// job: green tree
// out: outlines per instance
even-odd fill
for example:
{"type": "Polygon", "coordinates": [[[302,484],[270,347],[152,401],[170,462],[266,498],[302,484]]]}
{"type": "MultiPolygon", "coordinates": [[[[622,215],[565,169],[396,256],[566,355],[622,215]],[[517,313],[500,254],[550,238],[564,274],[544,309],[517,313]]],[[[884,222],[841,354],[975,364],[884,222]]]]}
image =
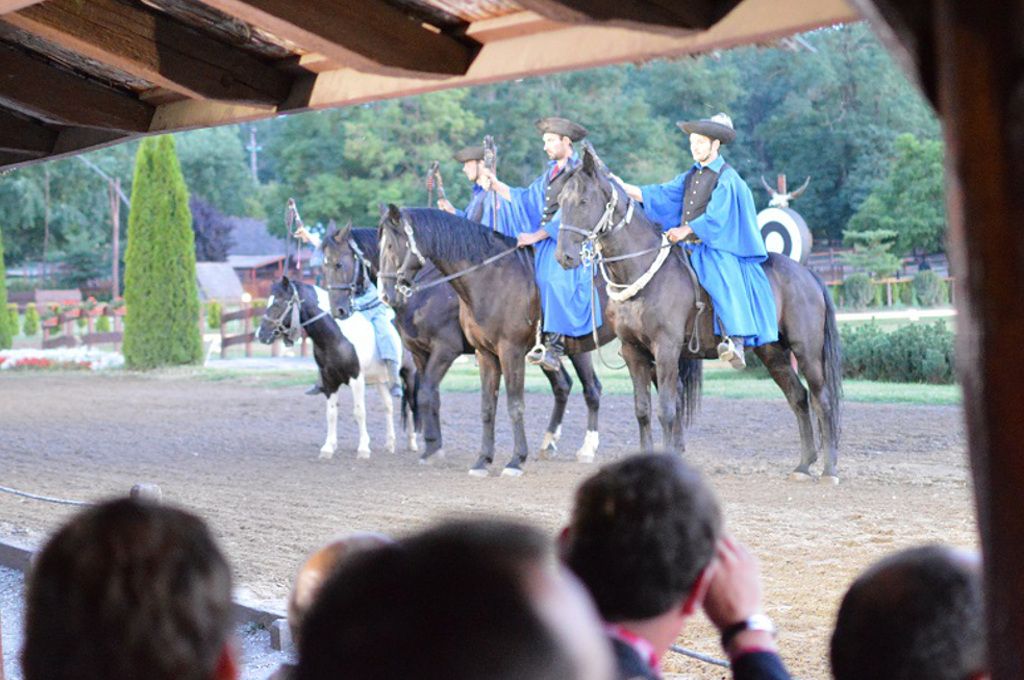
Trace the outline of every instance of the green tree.
{"type": "Polygon", "coordinates": [[[246,160],[243,144],[233,127],[219,127],[182,133],[175,135],[176,146],[182,173],[191,196],[200,198],[226,215],[250,215],[253,211],[253,199],[256,187],[246,160]]]}
{"type": "Polygon", "coordinates": [[[123,345],[126,364],[129,368],[146,369],[167,365],[198,363],[202,357],[202,348],[198,325],[199,301],[196,279],[194,240],[188,203],[188,194],[175,151],[174,139],[168,136],[146,138],[141,142],[136,160],[131,203],[133,207],[129,221],[125,279],[125,300],[127,308],[123,345]]]}
{"type": "Polygon", "coordinates": [[[943,144],[937,140],[919,140],[909,132],[896,138],[888,173],[867,198],[850,221],[848,229],[855,232],[882,229],[897,232],[892,250],[899,255],[920,251],[931,253],[943,250],[946,222],[943,180],[943,144]]]}
{"type": "Polygon", "coordinates": [[[10,315],[7,311],[8,298],[6,284],[6,271],[4,261],[3,234],[0,230],[0,313],[0,349],[7,349],[11,347],[13,343],[13,338],[17,333],[17,329],[16,324],[12,324],[10,315]]]}
{"type": "Polygon", "coordinates": [[[863,271],[876,278],[880,278],[890,276],[895,273],[899,266],[899,258],[890,252],[893,243],[897,236],[896,232],[891,230],[877,229],[868,231],[847,231],[844,235],[844,241],[853,247],[853,252],[844,255],[844,259],[852,266],[863,271]]]}

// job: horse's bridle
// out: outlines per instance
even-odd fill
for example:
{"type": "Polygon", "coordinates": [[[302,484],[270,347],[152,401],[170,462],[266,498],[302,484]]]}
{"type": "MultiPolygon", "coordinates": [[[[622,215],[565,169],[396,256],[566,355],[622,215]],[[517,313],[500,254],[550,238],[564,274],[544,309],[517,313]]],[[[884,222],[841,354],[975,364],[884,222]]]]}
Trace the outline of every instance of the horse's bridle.
{"type": "Polygon", "coordinates": [[[354,240],[350,238],[347,242],[350,249],[352,250],[354,262],[353,276],[350,282],[345,284],[330,284],[325,287],[330,291],[334,290],[347,291],[350,295],[354,292],[358,295],[361,291],[365,291],[366,284],[369,280],[370,265],[362,251],[354,240]]]}
{"type": "Polygon", "coordinates": [[[304,322],[300,322],[301,307],[303,303],[299,295],[298,290],[294,283],[290,282],[291,295],[284,309],[279,316],[275,318],[265,314],[263,319],[272,325],[273,338],[284,336],[286,344],[290,346],[297,341],[303,328],[324,317],[329,315],[330,311],[323,311],[304,322]],[[283,322],[290,315],[288,326],[283,322]]]}
{"type": "Polygon", "coordinates": [[[619,201],[617,188],[611,186],[611,196],[606,204],[604,212],[592,229],[586,230],[563,222],[559,225],[561,229],[584,236],[584,244],[596,244],[602,237],[613,233],[628,224],[632,219],[636,203],[631,197],[627,197],[627,206],[625,214],[622,219],[613,224],[615,211],[619,201]]]}

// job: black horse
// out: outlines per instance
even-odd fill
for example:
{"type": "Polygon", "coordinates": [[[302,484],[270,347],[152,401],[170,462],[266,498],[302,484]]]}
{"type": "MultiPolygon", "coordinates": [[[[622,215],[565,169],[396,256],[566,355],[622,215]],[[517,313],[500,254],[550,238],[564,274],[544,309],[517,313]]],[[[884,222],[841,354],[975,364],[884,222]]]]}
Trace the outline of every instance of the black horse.
{"type": "MultiPolygon", "coordinates": [[[[454,361],[461,355],[473,352],[459,324],[457,296],[449,285],[440,285],[423,292],[406,305],[392,305],[396,311],[395,324],[407,349],[412,353],[417,369],[416,397],[419,420],[424,436],[425,450],[421,456],[422,462],[443,448],[443,440],[440,425],[440,382],[454,361]]],[[[352,312],[352,298],[363,294],[366,282],[379,279],[379,251],[377,229],[353,228],[349,225],[330,232],[322,243],[324,283],[329,292],[332,311],[337,318],[347,319],[352,312]]],[[[442,275],[430,265],[420,272],[417,282],[437,280],[442,275]]]]}
{"type": "MultiPolygon", "coordinates": [[[[616,315],[616,328],[633,383],[636,412],[643,449],[652,449],[650,402],[651,369],[670,388],[659,392],[659,414],[666,446],[679,419],[670,380],[681,356],[714,358],[715,354],[710,312],[698,324],[697,301],[707,299],[680,250],[666,243],[660,227],[649,219],[602,170],[599,159],[588,149],[559,196],[563,219],[555,255],[564,267],[571,268],[595,250],[604,261],[609,281],[618,291],[632,284],[639,289],[632,297],[611,303],[616,315]]],[[[818,456],[810,412],[814,408],[825,453],[822,478],[837,482],[837,452],[840,435],[841,351],[834,306],[826,287],[813,272],[786,257],[772,254],[763,266],[773,289],[778,312],[779,340],[754,350],[784,393],[797,418],[802,446],[802,458],[793,475],[805,479],[818,456]],[[810,398],[791,362],[793,356],[810,389],[810,398]]]]}

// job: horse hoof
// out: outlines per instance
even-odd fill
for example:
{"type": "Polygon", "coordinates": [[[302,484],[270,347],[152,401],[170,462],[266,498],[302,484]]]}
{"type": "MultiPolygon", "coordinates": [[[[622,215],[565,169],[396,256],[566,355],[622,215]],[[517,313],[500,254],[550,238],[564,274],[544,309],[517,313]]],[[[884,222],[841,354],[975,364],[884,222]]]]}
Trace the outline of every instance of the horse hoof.
{"type": "Polygon", "coordinates": [[[335,452],[333,448],[323,447],[320,451],[318,458],[324,460],[328,460],[332,458],[335,452]]]}
{"type": "Polygon", "coordinates": [[[469,471],[470,476],[476,477],[480,477],[480,478],[489,476],[488,465],[490,464],[488,460],[481,456],[472,467],[469,471]]]}
{"type": "Polygon", "coordinates": [[[524,473],[522,469],[516,465],[509,463],[502,471],[501,476],[506,477],[512,477],[514,478],[521,477],[524,473]]]}
{"type": "Polygon", "coordinates": [[[577,462],[584,464],[593,464],[595,461],[595,454],[591,452],[584,452],[582,451],[577,453],[576,458],[577,462]]]}
{"type": "Polygon", "coordinates": [[[357,459],[366,460],[370,459],[372,453],[368,450],[364,451],[357,451],[357,459]]]}
{"type": "Polygon", "coordinates": [[[806,483],[813,482],[814,478],[810,474],[803,472],[798,471],[794,471],[790,473],[788,478],[790,482],[791,481],[801,483],[806,483]]]}
{"type": "Polygon", "coordinates": [[[840,482],[838,476],[834,475],[822,475],[819,481],[824,484],[835,486],[838,486],[840,482]]]}

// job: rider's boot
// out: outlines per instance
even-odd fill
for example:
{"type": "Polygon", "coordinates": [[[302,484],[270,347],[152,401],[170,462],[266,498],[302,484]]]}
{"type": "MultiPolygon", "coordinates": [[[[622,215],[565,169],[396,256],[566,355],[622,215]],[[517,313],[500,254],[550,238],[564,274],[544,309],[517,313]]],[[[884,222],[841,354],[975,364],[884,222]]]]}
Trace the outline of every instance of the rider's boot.
{"type": "Polygon", "coordinates": [[[738,336],[726,336],[722,342],[717,347],[719,358],[729,363],[734,368],[738,370],[744,369],[746,365],[744,351],[744,341],[742,337],[738,336]]]}
{"type": "Polygon", "coordinates": [[[400,368],[397,362],[392,360],[385,360],[385,364],[387,371],[387,383],[391,397],[401,398],[403,395],[403,389],[400,374],[400,368]]]}
{"type": "Polygon", "coordinates": [[[544,342],[545,352],[543,356],[537,363],[542,369],[551,372],[558,372],[561,368],[561,359],[565,352],[565,348],[563,343],[564,335],[557,333],[544,333],[544,342]]]}
{"type": "Polygon", "coordinates": [[[317,382],[311,387],[305,391],[305,394],[313,396],[320,394],[326,394],[323,388],[322,383],[318,376],[317,382]]]}

